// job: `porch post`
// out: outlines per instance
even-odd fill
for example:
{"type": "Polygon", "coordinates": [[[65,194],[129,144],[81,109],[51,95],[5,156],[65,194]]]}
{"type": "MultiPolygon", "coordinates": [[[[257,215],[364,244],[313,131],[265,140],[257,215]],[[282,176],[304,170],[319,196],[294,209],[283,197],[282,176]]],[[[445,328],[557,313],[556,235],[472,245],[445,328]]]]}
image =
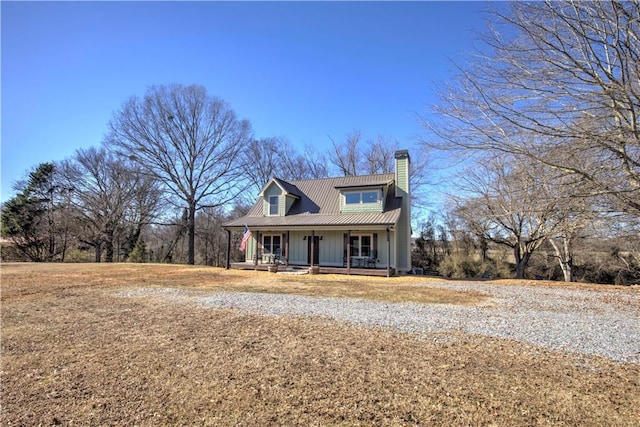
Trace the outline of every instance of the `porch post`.
{"type": "Polygon", "coordinates": [[[231,241],[231,230],[229,229],[225,229],[225,230],[227,234],[227,245],[226,264],[225,269],[230,269],[230,261],[231,241]]]}
{"type": "Polygon", "coordinates": [[[390,232],[390,227],[386,228],[387,233],[386,237],[387,241],[388,261],[387,266],[387,277],[390,277],[390,271],[391,251],[390,232]]]}
{"type": "Polygon", "coordinates": [[[346,241],[347,247],[347,274],[350,275],[351,265],[350,258],[351,260],[350,243],[351,232],[349,229],[347,232],[347,243],[346,241]]]}
{"type": "Polygon", "coordinates": [[[315,266],[314,265],[314,251],[315,247],[314,243],[315,237],[315,230],[312,230],[311,241],[311,254],[310,259],[311,267],[315,266]]]}
{"type": "Polygon", "coordinates": [[[260,235],[260,231],[256,231],[256,240],[255,251],[254,266],[254,270],[257,270],[258,260],[258,253],[260,238],[259,240],[260,235]]]}
{"type": "Polygon", "coordinates": [[[286,234],[285,249],[285,265],[288,266],[289,250],[290,231],[288,229],[286,234]]]}

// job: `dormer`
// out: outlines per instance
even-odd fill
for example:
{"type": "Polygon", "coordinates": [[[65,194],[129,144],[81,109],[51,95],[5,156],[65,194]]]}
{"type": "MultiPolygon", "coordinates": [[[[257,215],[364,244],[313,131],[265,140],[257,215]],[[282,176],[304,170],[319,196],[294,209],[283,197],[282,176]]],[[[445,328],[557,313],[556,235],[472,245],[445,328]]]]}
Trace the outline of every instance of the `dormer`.
{"type": "Polygon", "coordinates": [[[296,200],[300,199],[300,193],[296,186],[283,180],[274,177],[264,186],[260,194],[264,201],[263,212],[263,216],[286,216],[291,207],[296,200]]]}
{"type": "Polygon", "coordinates": [[[339,190],[340,204],[340,213],[365,212],[373,212],[380,213],[384,211],[384,202],[386,198],[388,190],[394,180],[388,180],[382,181],[373,179],[370,183],[347,184],[334,187],[339,190]]]}

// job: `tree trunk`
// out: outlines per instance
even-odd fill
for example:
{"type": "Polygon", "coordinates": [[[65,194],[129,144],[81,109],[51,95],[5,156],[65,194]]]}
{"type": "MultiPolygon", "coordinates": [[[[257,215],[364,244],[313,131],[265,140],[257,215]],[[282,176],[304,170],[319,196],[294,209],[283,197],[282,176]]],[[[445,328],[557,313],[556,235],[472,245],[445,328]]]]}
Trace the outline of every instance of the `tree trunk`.
{"type": "Polygon", "coordinates": [[[95,246],[95,262],[100,264],[101,260],[102,245],[101,243],[97,243],[95,246]]]}
{"type": "Polygon", "coordinates": [[[571,239],[563,236],[563,246],[561,247],[554,239],[550,239],[550,243],[554,249],[556,257],[558,258],[559,263],[562,270],[565,282],[573,282],[573,263],[571,243],[571,239]]]}
{"type": "Polygon", "coordinates": [[[529,261],[531,254],[532,253],[526,250],[522,250],[517,244],[514,248],[514,256],[516,264],[516,268],[515,277],[517,279],[524,279],[525,271],[529,261]]]}
{"type": "Polygon", "coordinates": [[[113,242],[111,238],[109,238],[105,243],[105,262],[109,263],[113,263],[114,247],[113,242]]]}
{"type": "Polygon", "coordinates": [[[114,249],[114,243],[115,227],[113,224],[109,223],[106,228],[104,235],[105,257],[105,262],[109,263],[113,263],[114,249]]]}
{"type": "Polygon", "coordinates": [[[187,223],[188,231],[188,265],[195,265],[195,218],[196,208],[195,203],[190,203],[188,210],[188,219],[187,223]]]}

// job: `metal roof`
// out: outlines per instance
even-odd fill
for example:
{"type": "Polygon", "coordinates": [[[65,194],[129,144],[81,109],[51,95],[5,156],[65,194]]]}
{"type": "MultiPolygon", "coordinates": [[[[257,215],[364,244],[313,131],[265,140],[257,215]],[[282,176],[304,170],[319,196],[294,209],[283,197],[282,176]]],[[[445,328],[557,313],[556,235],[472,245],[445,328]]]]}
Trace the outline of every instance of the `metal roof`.
{"type": "Polygon", "coordinates": [[[276,177],[274,177],[265,185],[260,193],[262,195],[267,188],[274,182],[287,194],[292,195],[296,197],[300,197],[301,195],[299,189],[294,185],[288,182],[276,177]]]}
{"type": "Polygon", "coordinates": [[[285,183],[291,186],[285,190],[292,194],[297,190],[296,195],[300,197],[294,202],[286,216],[264,216],[263,211],[264,198],[260,195],[257,201],[246,216],[223,224],[224,227],[261,226],[284,227],[327,226],[394,225],[399,219],[401,208],[401,198],[395,198],[394,173],[386,174],[303,180],[288,182],[279,179],[278,184],[285,183]],[[383,212],[340,213],[340,188],[386,186],[391,185],[388,189],[383,212]]]}

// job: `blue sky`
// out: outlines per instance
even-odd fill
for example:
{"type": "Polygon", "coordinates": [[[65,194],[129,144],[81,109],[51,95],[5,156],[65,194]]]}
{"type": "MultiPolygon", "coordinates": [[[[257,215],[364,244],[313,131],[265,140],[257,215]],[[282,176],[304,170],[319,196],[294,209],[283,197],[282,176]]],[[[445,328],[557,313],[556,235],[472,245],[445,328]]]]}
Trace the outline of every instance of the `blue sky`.
{"type": "Polygon", "coordinates": [[[76,149],[100,145],[112,115],[131,95],[143,95],[149,85],[175,83],[204,85],[210,94],[226,100],[241,118],[250,120],[256,137],[282,136],[301,149],[307,143],[322,151],[330,147],[330,137],[338,141],[357,128],[365,139],[382,135],[410,148],[418,135],[425,135],[415,116],[428,114],[428,105],[436,102],[434,88],[453,76],[452,60],[459,60],[473,48],[474,32],[485,30],[485,2],[278,2],[1,2],[2,156],[1,201],[13,196],[12,184],[38,163],[71,157],[76,149]]]}

